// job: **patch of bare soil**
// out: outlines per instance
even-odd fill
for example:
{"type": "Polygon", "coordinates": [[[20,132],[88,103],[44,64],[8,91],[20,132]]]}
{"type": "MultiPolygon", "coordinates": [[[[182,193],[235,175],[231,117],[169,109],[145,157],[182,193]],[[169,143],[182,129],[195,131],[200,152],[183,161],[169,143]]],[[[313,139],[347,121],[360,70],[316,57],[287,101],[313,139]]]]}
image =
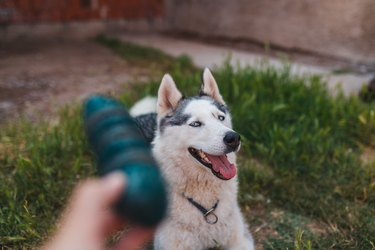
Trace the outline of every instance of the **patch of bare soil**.
{"type": "Polygon", "coordinates": [[[264,207],[260,205],[255,205],[257,206],[245,206],[243,209],[243,213],[253,218],[256,218],[256,222],[250,223],[250,230],[253,236],[255,243],[255,248],[260,250],[263,249],[263,243],[268,240],[269,237],[277,237],[278,233],[273,227],[269,220],[270,220],[269,216],[266,211],[264,207]]]}
{"type": "Polygon", "coordinates": [[[5,43],[0,41],[0,123],[10,119],[22,116],[32,119],[38,117],[47,118],[54,114],[64,105],[81,101],[86,97],[95,93],[108,93],[115,94],[126,91],[128,83],[136,79],[147,78],[148,70],[135,67],[116,55],[106,48],[92,41],[85,41],[53,39],[36,40],[27,38],[5,43]]]}
{"type": "Polygon", "coordinates": [[[360,158],[361,160],[364,164],[368,164],[372,162],[375,162],[375,148],[373,147],[365,147],[363,150],[362,154],[360,158]]]}

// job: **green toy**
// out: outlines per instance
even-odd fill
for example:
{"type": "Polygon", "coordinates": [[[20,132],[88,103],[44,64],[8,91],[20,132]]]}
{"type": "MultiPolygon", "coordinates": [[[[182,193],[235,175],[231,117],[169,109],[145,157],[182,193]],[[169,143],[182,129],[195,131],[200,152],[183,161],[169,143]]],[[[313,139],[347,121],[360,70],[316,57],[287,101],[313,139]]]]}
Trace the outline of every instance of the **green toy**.
{"type": "Polygon", "coordinates": [[[127,186],[121,197],[115,206],[116,212],[123,217],[135,223],[145,226],[153,226],[160,222],[166,214],[167,202],[167,195],[165,183],[155,161],[152,156],[149,142],[143,137],[135,122],[122,105],[112,98],[96,95],[87,99],[84,105],[84,120],[85,130],[90,144],[97,157],[98,173],[99,176],[104,176],[114,171],[121,171],[125,173],[127,177],[127,186]]]}

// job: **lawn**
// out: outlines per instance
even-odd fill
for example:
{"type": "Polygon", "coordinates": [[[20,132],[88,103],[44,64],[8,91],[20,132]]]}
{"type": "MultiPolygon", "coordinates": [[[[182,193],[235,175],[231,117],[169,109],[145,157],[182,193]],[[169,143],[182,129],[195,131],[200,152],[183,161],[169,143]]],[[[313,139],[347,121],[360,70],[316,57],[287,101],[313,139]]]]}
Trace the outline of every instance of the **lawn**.
{"type": "MultiPolygon", "coordinates": [[[[292,76],[287,66],[281,71],[265,65],[235,69],[225,61],[222,66],[212,71],[232,112],[235,129],[241,133],[244,139],[239,158],[240,203],[258,246],[267,249],[375,249],[375,102],[364,103],[358,97],[331,96],[324,86],[323,80],[318,76],[292,76]]],[[[56,126],[46,121],[31,123],[25,120],[14,121],[0,128],[0,246],[5,249],[33,248],[39,244],[54,230],[54,224],[74,186],[79,180],[95,174],[92,158],[84,137],[79,106],[72,105],[62,109],[56,126]]],[[[146,94],[155,95],[163,72],[169,72],[186,95],[198,93],[202,70],[194,67],[188,57],[173,58],[157,50],[126,43],[100,35],[96,41],[132,63],[152,68],[153,72],[147,82],[135,83],[123,92],[120,98],[127,107],[146,94]]]]}

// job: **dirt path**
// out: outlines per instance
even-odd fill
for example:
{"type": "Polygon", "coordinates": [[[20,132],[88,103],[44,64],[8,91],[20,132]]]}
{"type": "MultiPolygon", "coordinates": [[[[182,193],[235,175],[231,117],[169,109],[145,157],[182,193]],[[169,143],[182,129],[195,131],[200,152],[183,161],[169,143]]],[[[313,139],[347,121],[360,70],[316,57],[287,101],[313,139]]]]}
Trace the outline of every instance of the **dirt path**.
{"type": "Polygon", "coordinates": [[[11,43],[0,43],[0,122],[23,115],[32,119],[40,116],[45,117],[55,113],[60,107],[66,104],[79,101],[93,93],[117,93],[125,90],[126,84],[136,78],[143,78],[147,76],[147,70],[134,67],[102,46],[91,41],[56,40],[58,39],[43,40],[19,39],[11,43]]]}

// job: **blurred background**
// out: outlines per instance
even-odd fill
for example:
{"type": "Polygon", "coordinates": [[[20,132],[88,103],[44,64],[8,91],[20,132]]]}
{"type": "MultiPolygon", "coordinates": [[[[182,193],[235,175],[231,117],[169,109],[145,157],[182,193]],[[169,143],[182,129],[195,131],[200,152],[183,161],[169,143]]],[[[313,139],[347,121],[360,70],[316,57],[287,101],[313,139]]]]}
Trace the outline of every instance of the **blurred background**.
{"type": "Polygon", "coordinates": [[[0,5],[0,23],[2,27],[2,36],[11,36],[23,34],[41,33],[52,34],[63,30],[64,26],[74,23],[81,23],[85,26],[79,33],[92,29],[92,34],[104,31],[114,25],[125,21],[133,23],[143,21],[147,23],[145,27],[155,30],[185,33],[194,36],[200,36],[211,38],[248,41],[257,44],[267,43],[281,49],[297,51],[347,59],[351,61],[374,63],[374,40],[375,32],[374,1],[368,0],[352,1],[348,0],[338,1],[304,1],[284,0],[276,2],[264,1],[204,1],[184,0],[180,1],[166,0],[117,0],[66,0],[62,1],[40,0],[1,0],[0,5]]]}
{"type": "MultiPolygon", "coordinates": [[[[375,4],[373,0],[313,1],[297,1],[293,0],[271,1],[249,1],[237,0],[233,1],[155,0],[65,0],[61,1],[45,0],[0,0],[0,35],[1,49],[0,88],[1,92],[0,113],[9,115],[26,103],[32,102],[39,95],[50,87],[60,93],[59,87],[69,89],[68,85],[80,80],[82,85],[86,81],[84,69],[77,69],[77,64],[86,67],[94,67],[93,62],[97,64],[99,70],[105,70],[99,66],[115,64],[117,60],[92,54],[101,51],[86,41],[99,34],[109,34],[120,39],[158,48],[172,55],[187,54],[200,66],[210,66],[214,63],[219,64],[223,59],[223,54],[232,54],[238,51],[243,55],[234,56],[235,60],[243,60],[246,65],[255,59],[248,58],[251,54],[269,58],[277,58],[307,65],[321,67],[323,72],[327,71],[345,74],[350,72],[349,78],[341,77],[333,81],[349,83],[348,92],[357,91],[361,87],[358,83],[368,82],[375,69],[375,4]],[[205,54],[197,53],[197,45],[208,46],[205,54]],[[90,65],[80,62],[88,53],[92,58],[90,65]],[[67,80],[55,79],[59,74],[67,77],[67,80]],[[74,72],[84,79],[72,79],[74,72]],[[34,88],[40,88],[34,93],[29,93],[34,88]],[[218,47],[221,50],[206,52],[218,47]],[[355,75],[364,77],[352,80],[355,75]],[[57,73],[53,65],[60,68],[57,73]],[[109,61],[100,63],[105,58],[109,61]],[[17,95],[12,89],[17,88],[17,95]],[[64,71],[63,67],[70,68],[64,71]],[[22,99],[30,94],[29,98],[22,99]]],[[[112,74],[113,82],[119,81],[130,74],[117,72],[112,74]]],[[[312,67],[311,71],[323,73],[318,69],[312,67]]],[[[109,70],[117,71],[116,65],[109,70]]]]}

